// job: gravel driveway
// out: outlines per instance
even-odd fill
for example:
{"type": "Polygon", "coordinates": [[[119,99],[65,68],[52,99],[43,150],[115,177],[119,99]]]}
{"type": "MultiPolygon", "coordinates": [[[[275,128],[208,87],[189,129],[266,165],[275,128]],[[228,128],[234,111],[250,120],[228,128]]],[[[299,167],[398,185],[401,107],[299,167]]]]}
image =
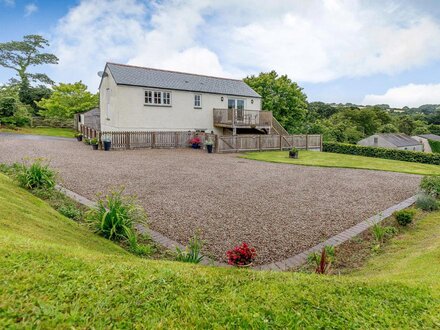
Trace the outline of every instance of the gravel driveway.
{"type": "Polygon", "coordinates": [[[109,152],[92,151],[90,147],[71,139],[38,139],[34,140],[20,139],[13,136],[0,135],[0,162],[20,161],[24,157],[44,157],[50,160],[52,166],[58,169],[65,187],[94,200],[97,192],[106,191],[118,185],[124,185],[128,193],[137,195],[148,213],[151,227],[165,235],[184,244],[199,228],[206,243],[205,252],[215,258],[224,260],[226,250],[244,241],[256,247],[258,254],[258,264],[278,261],[299,253],[389,207],[415,194],[420,180],[420,176],[375,171],[298,166],[260,162],[241,159],[232,154],[226,155],[209,154],[196,150],[151,150],[147,149],[109,152]]]}

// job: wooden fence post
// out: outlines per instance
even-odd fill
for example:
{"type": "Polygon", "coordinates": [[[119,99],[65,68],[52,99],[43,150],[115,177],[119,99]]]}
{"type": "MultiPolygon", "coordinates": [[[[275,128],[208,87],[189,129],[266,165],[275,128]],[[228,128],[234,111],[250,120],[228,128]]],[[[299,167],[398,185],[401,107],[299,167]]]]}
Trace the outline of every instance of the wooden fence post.
{"type": "Polygon", "coordinates": [[[306,150],[310,149],[309,148],[309,136],[310,135],[306,134],[306,150]]]}
{"type": "Polygon", "coordinates": [[[155,148],[156,146],[156,132],[153,132],[152,137],[152,148],[155,148]]]}
{"type": "Polygon", "coordinates": [[[323,137],[324,136],[320,135],[320,150],[322,153],[323,149],[323,137]]]}
{"type": "Polygon", "coordinates": [[[263,150],[262,149],[261,143],[262,137],[261,133],[259,136],[258,143],[259,151],[263,150]]]}
{"type": "Polygon", "coordinates": [[[218,153],[219,151],[219,143],[218,136],[219,135],[215,134],[215,152],[218,153]]]}
{"type": "Polygon", "coordinates": [[[126,132],[125,135],[126,149],[130,149],[130,132],[126,132]]]}
{"type": "Polygon", "coordinates": [[[281,134],[279,135],[280,139],[280,150],[283,150],[282,144],[282,140],[283,138],[281,134]]]}
{"type": "Polygon", "coordinates": [[[175,132],[175,148],[178,148],[179,145],[178,142],[179,133],[177,132],[175,132]]]}

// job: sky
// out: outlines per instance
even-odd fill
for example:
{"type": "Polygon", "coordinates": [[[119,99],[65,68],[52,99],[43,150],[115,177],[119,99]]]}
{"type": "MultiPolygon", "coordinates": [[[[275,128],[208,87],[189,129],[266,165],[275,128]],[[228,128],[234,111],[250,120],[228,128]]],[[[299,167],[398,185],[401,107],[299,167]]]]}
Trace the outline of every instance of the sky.
{"type": "MultiPolygon", "coordinates": [[[[28,34],[41,34],[51,43],[47,51],[59,56],[59,64],[40,67],[36,71],[47,73],[55,82],[85,82],[91,91],[97,91],[99,84],[97,72],[103,70],[106,61],[226,77],[240,78],[274,70],[280,74],[286,74],[303,88],[309,101],[364,104],[389,104],[394,107],[417,106],[424,104],[440,104],[440,0],[270,0],[158,0],[154,1],[136,0],[69,0],[65,1],[33,0],[0,0],[0,43],[19,39],[28,34]]],[[[15,73],[11,70],[0,69],[0,83],[6,82],[15,73]]]]}

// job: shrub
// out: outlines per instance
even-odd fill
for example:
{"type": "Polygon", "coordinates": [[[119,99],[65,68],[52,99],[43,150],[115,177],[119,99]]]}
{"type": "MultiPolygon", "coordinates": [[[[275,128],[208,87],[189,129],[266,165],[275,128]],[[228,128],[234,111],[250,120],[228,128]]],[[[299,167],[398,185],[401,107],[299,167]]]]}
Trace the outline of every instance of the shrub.
{"type": "Polygon", "coordinates": [[[256,252],[255,248],[250,247],[247,243],[244,242],[239,246],[234,247],[234,249],[227,251],[228,263],[228,264],[236,266],[243,266],[250,265],[255,259],[257,255],[256,252]]]}
{"type": "Polygon", "coordinates": [[[415,214],[415,210],[411,209],[407,210],[402,210],[394,212],[394,216],[399,225],[404,226],[406,226],[412,222],[414,218],[415,214]]]}
{"type": "Polygon", "coordinates": [[[440,153],[440,141],[436,141],[429,139],[428,142],[430,146],[433,153],[440,153]]]}
{"type": "Polygon", "coordinates": [[[439,199],[440,197],[440,176],[424,176],[422,180],[420,186],[421,190],[434,198],[439,199]]]}
{"type": "Polygon", "coordinates": [[[134,227],[135,223],[144,223],[146,220],[146,215],[142,208],[137,203],[134,197],[130,196],[123,196],[123,189],[111,192],[106,196],[98,199],[96,208],[89,211],[87,215],[87,220],[93,228],[95,232],[113,241],[127,241],[133,246],[137,242],[134,227]]]}
{"type": "Polygon", "coordinates": [[[199,234],[197,232],[189,242],[187,247],[183,250],[177,247],[176,248],[177,255],[176,258],[177,261],[192,263],[199,263],[202,261],[203,257],[200,253],[201,250],[203,245],[203,241],[199,238],[199,234]]]}
{"type": "Polygon", "coordinates": [[[56,182],[56,174],[54,170],[50,169],[48,164],[43,162],[41,159],[37,159],[33,163],[29,165],[25,163],[19,165],[16,170],[16,174],[15,176],[20,186],[31,190],[38,189],[51,189],[55,186],[56,182]]]}
{"type": "Polygon", "coordinates": [[[59,212],[66,217],[77,221],[81,220],[83,215],[81,210],[78,208],[73,204],[63,204],[65,205],[61,205],[58,209],[58,213],[59,212]]]}
{"type": "Polygon", "coordinates": [[[93,145],[98,145],[98,141],[99,142],[97,138],[94,138],[90,140],[90,144],[93,145]]]}
{"type": "Polygon", "coordinates": [[[423,193],[418,195],[416,202],[416,206],[421,209],[425,211],[434,211],[439,209],[438,201],[430,195],[428,195],[423,193]]]}
{"type": "Polygon", "coordinates": [[[314,263],[315,265],[315,273],[320,274],[324,274],[329,273],[331,265],[334,262],[335,258],[335,248],[332,246],[325,246],[320,253],[316,252],[312,253],[308,256],[308,262],[310,263],[314,263]]]}
{"type": "Polygon", "coordinates": [[[422,152],[400,150],[396,149],[392,149],[377,147],[371,147],[355,145],[333,142],[323,142],[323,151],[336,153],[356,155],[363,156],[380,158],[404,161],[440,165],[440,154],[430,154],[422,152]]]}
{"type": "Polygon", "coordinates": [[[372,230],[373,236],[375,240],[379,245],[383,243],[384,243],[385,239],[390,237],[397,233],[397,229],[395,227],[389,226],[382,226],[379,224],[375,224],[372,228],[372,230]]]}

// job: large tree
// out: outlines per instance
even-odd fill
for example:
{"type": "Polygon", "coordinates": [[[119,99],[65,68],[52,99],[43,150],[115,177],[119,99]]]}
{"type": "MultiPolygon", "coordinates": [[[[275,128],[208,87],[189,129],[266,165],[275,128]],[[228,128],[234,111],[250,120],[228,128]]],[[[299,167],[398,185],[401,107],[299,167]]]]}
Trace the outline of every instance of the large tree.
{"type": "MultiPolygon", "coordinates": [[[[0,43],[0,66],[16,71],[19,83],[39,82],[45,84],[51,84],[55,83],[45,74],[41,73],[32,73],[28,72],[29,67],[47,64],[58,64],[58,58],[53,54],[41,52],[45,47],[49,45],[48,41],[40,35],[25,35],[22,41],[13,41],[2,43],[0,43]]],[[[17,82],[17,78],[13,80],[17,82]]]]}
{"type": "Polygon", "coordinates": [[[269,110],[285,129],[291,133],[297,131],[307,112],[307,98],[299,86],[285,75],[280,76],[274,71],[266,73],[261,73],[257,76],[252,75],[245,78],[244,81],[258,93],[262,96],[262,106],[263,110],[269,110]]]}
{"type": "Polygon", "coordinates": [[[87,91],[87,86],[80,82],[72,84],[65,84],[61,83],[57,86],[53,86],[53,92],[49,98],[45,98],[35,103],[41,108],[40,113],[42,116],[56,118],[73,118],[75,113],[86,111],[98,106],[99,102],[99,98],[98,94],[93,94],[87,91]]]}

